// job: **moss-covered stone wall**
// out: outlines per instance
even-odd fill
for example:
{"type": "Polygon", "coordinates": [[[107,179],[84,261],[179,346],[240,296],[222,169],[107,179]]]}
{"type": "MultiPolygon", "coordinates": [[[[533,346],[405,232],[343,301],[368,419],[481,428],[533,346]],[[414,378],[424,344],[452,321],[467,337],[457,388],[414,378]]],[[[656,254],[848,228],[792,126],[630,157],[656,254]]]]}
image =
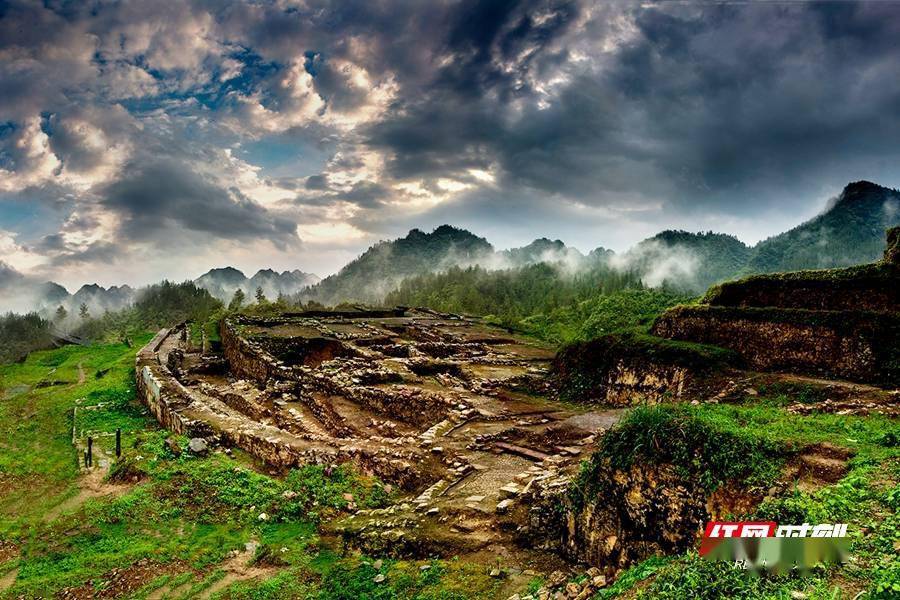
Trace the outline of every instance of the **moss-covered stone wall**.
{"type": "Polygon", "coordinates": [[[757,370],[793,372],[888,385],[900,385],[900,315],[858,311],[816,311],[797,309],[759,308],[737,308],[714,306],[681,306],[668,311],[658,318],[652,329],[655,335],[676,340],[686,340],[719,346],[736,351],[749,366],[757,370]]]}
{"type": "Polygon", "coordinates": [[[670,401],[700,395],[716,387],[719,378],[726,368],[740,363],[736,352],[724,349],[669,340],[643,335],[607,335],[590,341],[571,344],[560,350],[553,362],[551,376],[553,384],[561,398],[570,401],[586,403],[598,403],[613,406],[626,406],[645,401],[653,402],[670,401]]]}

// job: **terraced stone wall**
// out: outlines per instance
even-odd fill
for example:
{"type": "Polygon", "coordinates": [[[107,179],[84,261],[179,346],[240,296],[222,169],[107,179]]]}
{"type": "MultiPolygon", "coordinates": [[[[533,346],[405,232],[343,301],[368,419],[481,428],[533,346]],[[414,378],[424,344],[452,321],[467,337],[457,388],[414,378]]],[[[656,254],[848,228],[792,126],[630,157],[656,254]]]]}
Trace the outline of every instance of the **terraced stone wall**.
{"type": "Polygon", "coordinates": [[[223,319],[220,325],[220,334],[224,355],[232,372],[237,375],[264,384],[276,370],[277,366],[258,348],[253,347],[252,343],[240,335],[236,324],[228,319],[223,319]]]}
{"type": "Polygon", "coordinates": [[[816,310],[840,310],[890,312],[900,312],[900,264],[876,263],[852,268],[752,276],[739,281],[723,283],[710,289],[702,302],[711,306],[796,308],[816,310]]]}
{"type": "Polygon", "coordinates": [[[710,395],[719,387],[720,379],[728,367],[739,362],[737,355],[727,350],[652,338],[648,336],[608,335],[590,341],[572,344],[562,349],[553,362],[552,374],[553,384],[562,398],[579,403],[597,403],[612,406],[628,406],[641,402],[674,401],[700,395],[710,395]]]}
{"type": "Polygon", "coordinates": [[[658,318],[652,329],[652,334],[666,338],[716,345],[736,351],[749,366],[757,370],[791,372],[847,379],[862,382],[892,385],[900,384],[900,315],[886,313],[763,308],[738,308],[711,306],[681,306],[668,311],[658,318]]]}

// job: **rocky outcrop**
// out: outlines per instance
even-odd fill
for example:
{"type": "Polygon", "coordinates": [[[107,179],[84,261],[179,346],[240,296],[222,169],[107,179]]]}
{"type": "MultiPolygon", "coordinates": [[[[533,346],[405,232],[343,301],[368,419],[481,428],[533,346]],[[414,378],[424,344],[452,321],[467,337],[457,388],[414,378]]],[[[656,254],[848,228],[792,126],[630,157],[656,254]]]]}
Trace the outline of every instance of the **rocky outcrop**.
{"type": "Polygon", "coordinates": [[[682,552],[694,546],[698,535],[706,521],[723,516],[723,511],[733,507],[736,495],[728,508],[720,499],[728,495],[721,491],[713,495],[706,492],[695,482],[678,475],[673,465],[650,465],[642,464],[623,470],[610,469],[599,476],[607,478],[603,493],[586,499],[572,494],[570,487],[547,482],[534,492],[539,501],[531,506],[531,530],[551,539],[555,538],[561,550],[569,559],[594,565],[601,565],[613,571],[653,555],[682,552]]]}
{"type": "Polygon", "coordinates": [[[710,306],[801,308],[810,310],[898,312],[900,308],[900,264],[881,262],[851,268],[758,275],[737,281],[723,283],[710,288],[702,302],[710,306]]]}

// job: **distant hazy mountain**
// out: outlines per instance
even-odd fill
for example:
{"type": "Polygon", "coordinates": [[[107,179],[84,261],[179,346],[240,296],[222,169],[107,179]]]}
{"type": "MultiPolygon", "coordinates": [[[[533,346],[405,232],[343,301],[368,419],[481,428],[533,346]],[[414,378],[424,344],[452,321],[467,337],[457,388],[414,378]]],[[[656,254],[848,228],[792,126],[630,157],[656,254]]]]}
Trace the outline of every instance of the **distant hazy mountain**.
{"type": "Polygon", "coordinates": [[[71,294],[62,286],[53,282],[44,282],[22,274],[0,260],[0,312],[11,311],[22,313],[37,311],[49,316],[61,305],[71,314],[76,316],[82,303],[86,304],[90,313],[95,316],[107,311],[119,310],[131,304],[134,297],[134,290],[127,285],[105,288],[96,284],[83,285],[75,294],[71,294]]]}
{"type": "Polygon", "coordinates": [[[613,258],[613,264],[638,272],[645,284],[654,287],[664,284],[684,290],[698,293],[707,289],[712,284],[733,277],[743,268],[750,256],[751,249],[735,237],[730,235],[710,232],[691,233],[686,231],[667,230],[641,242],[624,254],[613,258]]]}
{"type": "Polygon", "coordinates": [[[547,238],[539,238],[525,246],[502,251],[497,254],[511,266],[522,266],[539,263],[562,264],[574,268],[582,267],[588,258],[577,249],[567,246],[560,240],[551,240],[547,238]]]}
{"type": "Polygon", "coordinates": [[[119,310],[131,304],[134,298],[134,290],[127,285],[105,288],[96,284],[85,284],[70,297],[61,302],[71,312],[77,312],[83,302],[87,306],[91,315],[96,316],[104,312],[119,310]]]}
{"type": "MultiPolygon", "coordinates": [[[[865,181],[850,183],[826,211],[809,221],[750,248],[732,235],[710,232],[663,231],[620,255],[600,247],[585,255],[561,241],[539,238],[525,246],[497,252],[485,238],[446,224],[429,233],[414,228],[405,237],[377,243],[333,275],[319,281],[319,277],[297,270],[280,272],[264,268],[249,278],[233,267],[212,269],[193,282],[227,304],[239,288],[251,301],[258,287],[272,300],[281,294],[324,303],[355,302],[377,303],[407,277],[445,270],[451,266],[479,265],[489,270],[513,268],[544,262],[574,270],[603,263],[638,273],[645,285],[655,287],[663,284],[697,293],[703,292],[709,285],[748,273],[781,271],[853,265],[877,260],[883,253],[885,229],[900,223],[900,192],[865,181]]],[[[73,295],[54,282],[42,282],[22,274],[0,260],[0,311],[24,312],[42,309],[47,315],[61,305],[75,315],[82,301],[93,315],[129,306],[136,292],[127,286],[104,288],[95,284],[85,285],[73,295]]]]}
{"type": "Polygon", "coordinates": [[[816,268],[826,268],[846,266],[870,262],[879,259],[884,249],[886,228],[900,224],[900,192],[866,181],[859,181],[847,185],[831,207],[820,215],[786,232],[760,242],[755,248],[744,270],[748,273],[787,271],[816,268]]]}
{"type": "Polygon", "coordinates": [[[277,298],[279,294],[292,295],[318,282],[319,278],[315,275],[296,270],[279,273],[270,269],[263,269],[259,271],[249,279],[239,270],[232,267],[225,267],[211,270],[194,280],[195,285],[206,290],[215,297],[227,303],[233,296],[236,290],[241,289],[250,300],[255,293],[257,288],[262,288],[265,295],[271,299],[277,298]]]}
{"type": "Polygon", "coordinates": [[[447,225],[442,225],[429,234],[417,229],[411,230],[406,237],[390,241],[382,241],[372,246],[356,259],[344,266],[337,274],[327,277],[303,294],[306,298],[329,304],[345,301],[350,302],[378,302],[406,277],[442,270],[454,265],[470,265],[494,260],[494,249],[486,240],[467,231],[447,225]]]}

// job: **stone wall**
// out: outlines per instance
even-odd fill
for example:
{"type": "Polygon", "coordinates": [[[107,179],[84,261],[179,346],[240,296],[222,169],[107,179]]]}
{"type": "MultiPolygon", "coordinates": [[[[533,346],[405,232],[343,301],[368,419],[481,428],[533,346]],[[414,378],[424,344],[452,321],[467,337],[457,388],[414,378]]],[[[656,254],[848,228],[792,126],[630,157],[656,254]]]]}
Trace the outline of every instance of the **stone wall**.
{"type": "Polygon", "coordinates": [[[737,281],[723,283],[710,289],[702,303],[715,306],[798,308],[814,310],[841,310],[891,312],[900,312],[900,265],[881,263],[841,269],[758,275],[737,281]]]}
{"type": "Polygon", "coordinates": [[[666,312],[655,323],[652,330],[654,335],[676,340],[687,340],[729,348],[737,352],[751,368],[767,371],[782,371],[849,379],[855,381],[885,384],[900,384],[900,353],[897,346],[900,333],[900,317],[893,314],[862,312],[844,312],[751,308],[742,309],[708,306],[681,306],[666,312]]]}
{"type": "MultiPolygon", "coordinates": [[[[173,432],[190,437],[201,437],[214,442],[240,448],[270,465],[280,469],[296,467],[308,464],[335,464],[351,462],[364,473],[374,475],[393,482],[406,489],[418,486],[422,476],[410,463],[410,458],[381,453],[349,444],[339,447],[311,444],[301,444],[302,440],[290,439],[280,434],[277,428],[249,420],[225,416],[210,408],[206,402],[176,380],[167,367],[160,363],[158,351],[171,335],[179,335],[179,330],[162,330],[136,356],[136,380],[138,397],[162,425],[173,432]]],[[[233,349],[238,347],[236,338],[227,342],[233,349]]],[[[253,369],[254,360],[252,356],[245,364],[253,369]]]]}
{"type": "Polygon", "coordinates": [[[714,394],[721,386],[721,381],[731,367],[739,362],[736,354],[725,349],[704,347],[698,344],[686,344],[644,336],[608,335],[590,341],[572,344],[560,350],[553,363],[551,377],[552,384],[560,396],[570,401],[618,406],[629,406],[637,403],[672,401],[714,394]]]}
{"type": "Polygon", "coordinates": [[[261,348],[257,347],[238,333],[236,323],[224,318],[220,324],[220,334],[224,356],[228,362],[232,373],[241,377],[253,380],[263,384],[268,381],[277,366],[263,353],[261,348]]]}
{"type": "Polygon", "coordinates": [[[204,437],[212,433],[211,428],[205,422],[189,418],[183,413],[193,402],[190,393],[173,378],[167,367],[160,364],[157,352],[172,330],[163,329],[136,355],[136,385],[138,397],[148,408],[160,424],[170,430],[183,435],[204,437]]]}
{"type": "Polygon", "coordinates": [[[608,479],[603,493],[594,498],[577,501],[564,480],[542,482],[533,492],[527,531],[534,538],[524,540],[550,550],[557,550],[570,559],[592,565],[602,565],[614,570],[626,567],[649,556],[675,554],[694,548],[706,522],[750,510],[760,498],[725,487],[710,494],[694,482],[678,475],[672,464],[650,465],[641,464],[624,471],[610,469],[602,475],[608,479]]]}

